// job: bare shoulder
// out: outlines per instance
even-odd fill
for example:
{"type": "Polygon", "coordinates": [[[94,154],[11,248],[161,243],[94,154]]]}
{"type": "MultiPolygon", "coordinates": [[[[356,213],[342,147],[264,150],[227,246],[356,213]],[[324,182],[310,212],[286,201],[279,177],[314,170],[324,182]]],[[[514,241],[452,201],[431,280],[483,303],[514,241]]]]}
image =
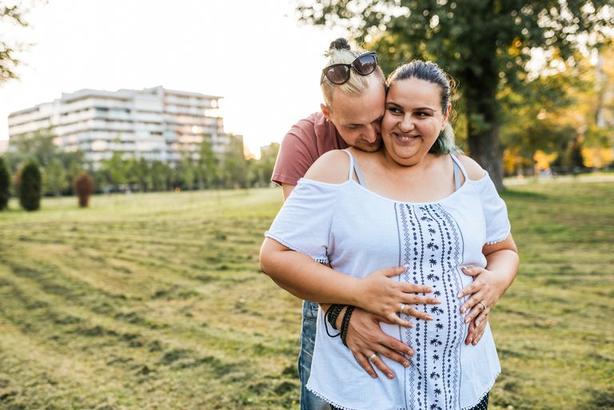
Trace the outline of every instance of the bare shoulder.
{"type": "Polygon", "coordinates": [[[333,150],[325,153],[314,162],[305,175],[305,178],[327,183],[332,183],[337,184],[345,182],[348,178],[348,171],[350,163],[349,156],[341,150],[333,150]]]}
{"type": "Polygon", "coordinates": [[[459,155],[458,158],[460,162],[461,162],[467,173],[468,178],[471,180],[478,180],[482,178],[486,173],[486,172],[476,161],[469,157],[465,155],[459,155]]]}

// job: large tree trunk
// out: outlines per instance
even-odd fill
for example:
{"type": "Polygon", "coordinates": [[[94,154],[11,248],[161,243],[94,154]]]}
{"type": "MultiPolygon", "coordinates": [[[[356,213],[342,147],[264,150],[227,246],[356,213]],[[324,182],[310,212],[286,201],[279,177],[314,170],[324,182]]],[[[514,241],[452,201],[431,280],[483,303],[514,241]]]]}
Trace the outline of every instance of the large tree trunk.
{"type": "Polygon", "coordinates": [[[496,97],[497,87],[497,71],[491,62],[481,65],[482,70],[479,74],[469,71],[465,73],[463,92],[467,109],[468,135],[468,143],[471,157],[477,161],[488,172],[499,192],[504,189],[503,183],[502,152],[499,140],[499,122],[496,97]]]}

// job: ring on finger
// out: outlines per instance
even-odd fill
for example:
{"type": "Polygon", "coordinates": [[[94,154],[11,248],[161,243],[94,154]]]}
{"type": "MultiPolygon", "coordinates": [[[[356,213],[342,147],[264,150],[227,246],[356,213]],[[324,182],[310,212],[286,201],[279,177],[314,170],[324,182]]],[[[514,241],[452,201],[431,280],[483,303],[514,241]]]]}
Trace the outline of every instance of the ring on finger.
{"type": "Polygon", "coordinates": [[[407,306],[403,303],[400,303],[400,313],[404,314],[405,313],[404,311],[406,307],[407,306]]]}
{"type": "Polygon", "coordinates": [[[481,308],[482,312],[483,311],[487,309],[487,306],[482,302],[484,301],[480,301],[479,303],[478,301],[478,304],[481,308]]]}
{"type": "Polygon", "coordinates": [[[368,358],[369,361],[371,362],[376,358],[378,357],[377,353],[372,353],[368,358]]]}

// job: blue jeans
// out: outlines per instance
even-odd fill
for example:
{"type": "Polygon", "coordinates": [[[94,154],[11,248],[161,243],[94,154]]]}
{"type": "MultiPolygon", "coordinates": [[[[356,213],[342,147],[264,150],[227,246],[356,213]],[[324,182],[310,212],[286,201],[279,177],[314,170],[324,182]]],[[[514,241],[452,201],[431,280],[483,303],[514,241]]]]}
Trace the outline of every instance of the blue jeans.
{"type": "Polygon", "coordinates": [[[315,341],[317,316],[318,312],[318,304],[304,300],[303,306],[301,340],[301,347],[298,362],[298,371],[301,384],[300,410],[330,410],[331,406],[308,390],[306,387],[310,374],[312,360],[315,341]]]}

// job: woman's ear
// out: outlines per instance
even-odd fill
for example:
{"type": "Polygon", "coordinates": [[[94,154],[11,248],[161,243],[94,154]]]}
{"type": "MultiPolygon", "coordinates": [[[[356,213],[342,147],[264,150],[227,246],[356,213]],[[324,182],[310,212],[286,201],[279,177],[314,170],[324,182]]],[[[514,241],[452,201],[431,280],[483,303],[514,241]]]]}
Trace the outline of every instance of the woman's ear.
{"type": "Polygon", "coordinates": [[[442,130],[444,130],[449,121],[450,115],[452,108],[451,109],[451,104],[448,104],[444,113],[443,114],[442,130]]]}

